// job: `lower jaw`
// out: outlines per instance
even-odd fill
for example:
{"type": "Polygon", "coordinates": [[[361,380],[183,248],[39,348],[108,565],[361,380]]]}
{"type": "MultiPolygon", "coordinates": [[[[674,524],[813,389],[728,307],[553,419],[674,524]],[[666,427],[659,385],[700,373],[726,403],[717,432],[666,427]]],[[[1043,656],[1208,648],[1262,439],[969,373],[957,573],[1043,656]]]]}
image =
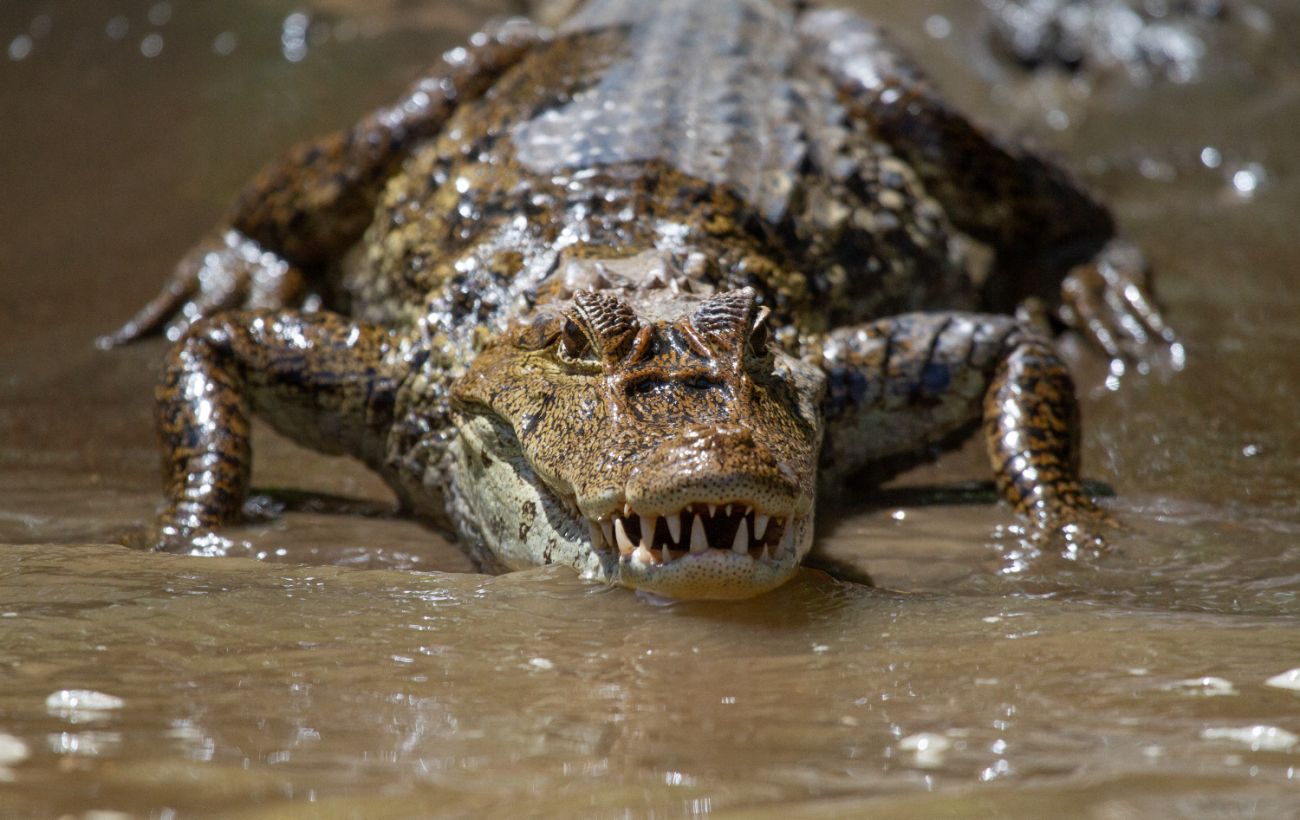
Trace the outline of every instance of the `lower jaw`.
{"type": "Polygon", "coordinates": [[[750,598],[775,589],[793,576],[799,565],[796,559],[762,562],[720,551],[711,551],[705,554],[678,559],[667,565],[650,565],[621,562],[615,582],[622,586],[666,597],[688,599],[707,599],[722,600],[750,598]]]}
{"type": "Polygon", "coordinates": [[[609,581],[622,586],[669,598],[728,600],[750,598],[775,589],[794,576],[802,556],[811,542],[812,520],[809,516],[790,523],[797,528],[794,541],[795,547],[787,552],[770,559],[758,559],[726,550],[711,549],[707,552],[680,556],[665,564],[636,562],[626,555],[609,569],[609,581]]]}

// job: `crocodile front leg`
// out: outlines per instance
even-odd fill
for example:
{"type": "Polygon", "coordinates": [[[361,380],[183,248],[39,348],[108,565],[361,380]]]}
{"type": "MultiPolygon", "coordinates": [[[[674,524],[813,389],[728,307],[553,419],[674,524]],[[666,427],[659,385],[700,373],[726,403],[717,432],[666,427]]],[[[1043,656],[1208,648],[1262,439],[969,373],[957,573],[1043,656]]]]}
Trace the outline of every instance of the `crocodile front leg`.
{"type": "Polygon", "coordinates": [[[958,229],[991,246],[997,253],[997,267],[984,289],[989,308],[1011,312],[1024,299],[1035,296],[1056,307],[1059,320],[1086,336],[1112,358],[1142,358],[1154,345],[1174,343],[1175,337],[1150,296],[1147,265],[1138,248],[1118,237],[1112,216],[1064,168],[1010,141],[998,139],[949,106],[915,64],[872,23],[846,10],[815,10],[801,15],[800,31],[821,66],[837,84],[850,115],[868,123],[872,133],[912,167],[958,229]]]}
{"type": "Polygon", "coordinates": [[[468,46],[450,51],[394,104],[370,114],[352,127],[296,146],[261,171],[241,193],[228,216],[182,258],[165,288],[121,328],[100,340],[101,347],[123,344],[166,328],[167,337],[177,340],[192,322],[226,309],[284,308],[318,304],[318,295],[329,290],[328,272],[361,237],[370,224],[382,186],[416,145],[437,135],[459,103],[482,95],[503,72],[518,61],[541,35],[525,20],[515,19],[472,37],[468,46]]]}
{"type": "Polygon", "coordinates": [[[325,453],[351,455],[385,475],[385,455],[400,378],[407,372],[402,356],[405,352],[392,332],[324,312],[307,315],[295,312],[229,312],[196,323],[166,357],[157,394],[156,416],[163,452],[166,505],[149,537],[152,547],[186,547],[195,537],[238,519],[248,491],[251,464],[250,415],[255,413],[294,441],[325,453]]]}
{"type": "Polygon", "coordinates": [[[906,314],[863,326],[838,329],[822,338],[808,354],[828,375],[828,390],[823,407],[827,425],[822,468],[822,486],[831,496],[842,496],[845,480],[869,467],[884,475],[937,454],[983,424],[983,435],[1000,496],[1044,533],[1058,533],[1075,543],[1098,536],[1109,520],[1082,489],[1079,476],[1079,430],[1077,406],[1070,376],[1050,344],[1024,324],[1006,316],[957,313],[906,314]]]}

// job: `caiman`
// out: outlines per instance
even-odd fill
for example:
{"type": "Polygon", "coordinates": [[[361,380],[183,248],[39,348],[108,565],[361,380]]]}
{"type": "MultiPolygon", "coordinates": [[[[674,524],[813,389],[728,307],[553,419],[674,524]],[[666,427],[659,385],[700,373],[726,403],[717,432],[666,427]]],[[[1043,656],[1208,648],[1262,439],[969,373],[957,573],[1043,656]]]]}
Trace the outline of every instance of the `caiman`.
{"type": "Polygon", "coordinates": [[[999,494],[1041,534],[1075,540],[1100,534],[1108,519],[1080,485],[1077,407],[1070,377],[1040,322],[1011,315],[1018,305],[1037,304],[1117,356],[1173,338],[1147,293],[1143,258],[1117,234],[1111,214],[1058,166],[967,122],[877,26],[853,14],[785,0],[590,0],[552,31],[510,19],[449,52],[398,101],[343,131],[295,147],[251,181],[223,222],[182,260],[166,289],[106,343],[120,343],[163,329],[172,340],[156,394],[167,502],[147,539],[157,548],[188,548],[239,517],[249,491],[251,415],[309,448],[357,457],[390,484],[404,508],[450,530],[487,572],[561,563],[591,578],[672,597],[732,598],[756,595],[789,579],[813,543],[816,505],[870,498],[859,475],[883,476],[982,429],[999,494]]]}

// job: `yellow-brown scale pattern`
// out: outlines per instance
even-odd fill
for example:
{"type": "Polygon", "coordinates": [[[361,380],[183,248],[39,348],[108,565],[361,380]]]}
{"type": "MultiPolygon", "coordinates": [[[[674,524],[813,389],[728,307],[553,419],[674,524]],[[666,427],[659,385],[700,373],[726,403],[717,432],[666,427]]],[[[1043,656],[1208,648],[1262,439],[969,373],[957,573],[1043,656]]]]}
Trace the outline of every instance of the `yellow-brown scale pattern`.
{"type": "Polygon", "coordinates": [[[850,477],[885,475],[983,430],[1000,495],[1041,532],[1074,543],[1100,535],[1108,521],[1080,486],[1077,411],[1069,375],[1045,337],[1001,311],[1033,296],[1111,355],[1134,355],[1174,339],[1145,288],[1145,265],[1133,246],[1117,238],[1111,215],[1056,165],[991,137],[949,108],[915,67],[872,25],[848,13],[808,10],[790,0],[596,1],[554,34],[515,20],[471,39],[399,100],[345,131],[293,149],[250,183],[227,220],[190,252],[165,290],[108,343],[166,328],[177,343],[165,360],[157,399],[168,504],[147,540],[182,550],[238,516],[248,491],[252,413],[308,447],[358,457],[391,484],[406,508],[452,530],[486,569],[566,562],[589,576],[664,594],[723,598],[759,593],[787,579],[811,545],[818,499],[856,500],[869,486],[850,477]]]}

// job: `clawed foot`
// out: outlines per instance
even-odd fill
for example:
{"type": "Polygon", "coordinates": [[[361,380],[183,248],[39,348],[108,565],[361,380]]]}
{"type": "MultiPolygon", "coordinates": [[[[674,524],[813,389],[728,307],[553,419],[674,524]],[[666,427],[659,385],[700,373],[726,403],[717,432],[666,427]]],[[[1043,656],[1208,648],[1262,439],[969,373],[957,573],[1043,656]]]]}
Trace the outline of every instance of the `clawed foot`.
{"type": "Polygon", "coordinates": [[[1123,362],[1145,361],[1158,349],[1179,353],[1177,336],[1165,321],[1149,290],[1146,263],[1140,251],[1129,242],[1113,239],[1094,260],[1071,271],[1062,284],[1062,303],[1060,317],[1064,323],[1084,335],[1111,359],[1123,362]]]}
{"type": "Polygon", "coordinates": [[[212,530],[192,530],[161,522],[155,522],[149,526],[133,530],[120,538],[120,542],[127,547],[148,552],[164,552],[173,554],[212,557],[223,557],[231,554],[246,544],[220,535],[212,530]]]}
{"type": "Polygon", "coordinates": [[[127,343],[161,331],[174,342],[195,322],[218,312],[231,309],[272,309],[295,308],[310,311],[319,307],[319,298],[309,292],[305,275],[298,269],[236,230],[219,228],[204,238],[183,257],[165,288],[122,327],[98,340],[98,347],[109,348],[127,343]]]}
{"type": "Polygon", "coordinates": [[[1030,540],[1045,553],[1054,553],[1066,558],[1073,559],[1090,553],[1094,554],[1109,552],[1113,547],[1114,534],[1120,529],[1119,523],[1109,514],[1089,501],[1086,505],[1074,505],[1068,508],[1058,508],[1051,513],[1032,516],[1033,522],[1027,533],[1030,540]]]}

